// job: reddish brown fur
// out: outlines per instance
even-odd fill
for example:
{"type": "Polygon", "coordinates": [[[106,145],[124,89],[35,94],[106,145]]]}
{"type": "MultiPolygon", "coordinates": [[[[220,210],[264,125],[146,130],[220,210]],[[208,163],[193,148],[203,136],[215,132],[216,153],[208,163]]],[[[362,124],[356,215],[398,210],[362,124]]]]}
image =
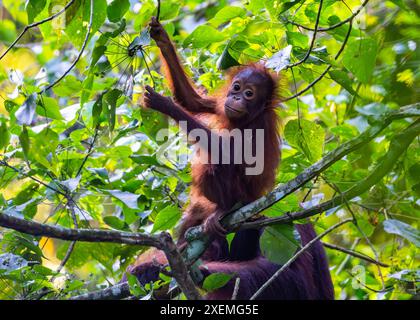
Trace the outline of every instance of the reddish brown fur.
{"type": "MultiPolygon", "coordinates": [[[[190,205],[186,211],[180,232],[181,236],[188,228],[201,223],[217,210],[228,210],[239,202],[246,204],[259,198],[273,187],[275,178],[275,173],[280,161],[279,118],[276,113],[275,108],[279,102],[277,95],[277,78],[261,65],[255,64],[246,67],[255,69],[273,80],[273,93],[264,112],[259,115],[249,124],[239,129],[264,129],[264,169],[261,175],[245,175],[243,167],[229,169],[237,172],[232,174],[234,179],[227,179],[222,175],[213,175],[214,170],[220,165],[195,163],[192,166],[192,182],[190,198],[190,205]],[[226,198],[220,204],[216,201],[222,197],[226,198]],[[209,191],[209,186],[213,187],[209,191]],[[207,197],[203,194],[207,193],[207,197]]],[[[225,128],[230,130],[238,127],[226,117],[223,108],[228,86],[224,86],[217,96],[210,99],[216,102],[216,113],[211,115],[205,114],[198,115],[201,121],[203,117],[210,118],[209,126],[214,129],[220,129],[225,128]]],[[[230,85],[232,79],[245,67],[241,67],[229,72],[226,83],[230,85]]]]}
{"type": "MultiPolygon", "coordinates": [[[[225,128],[230,129],[264,129],[264,167],[261,175],[245,175],[245,164],[211,164],[193,163],[192,168],[192,183],[190,195],[190,203],[184,214],[179,230],[179,244],[185,243],[184,234],[188,228],[204,223],[213,217],[219,218],[237,204],[247,204],[259,198],[272,188],[275,180],[275,173],[280,161],[279,119],[274,108],[279,104],[278,91],[278,78],[260,64],[254,64],[233,69],[227,75],[227,85],[211,98],[198,94],[186,76],[175,50],[163,28],[155,19],[151,22],[151,34],[160,48],[166,65],[170,84],[176,104],[154,92],[152,88],[147,88],[145,105],[168,115],[178,121],[184,120],[193,128],[200,128],[204,130],[225,128]],[[227,94],[233,78],[244,70],[251,71],[259,76],[258,93],[266,92],[258,111],[238,120],[227,117],[224,107],[227,94]]],[[[203,256],[203,264],[200,268],[205,275],[216,272],[232,273],[241,278],[238,299],[249,299],[280,267],[262,256],[259,247],[259,240],[262,230],[251,230],[237,231],[229,250],[226,238],[214,233],[214,240],[203,256]]],[[[333,291],[323,246],[318,242],[308,252],[297,259],[260,297],[267,299],[333,299],[333,291]]],[[[140,256],[136,262],[128,271],[136,275],[142,283],[158,280],[159,268],[153,265],[167,263],[163,254],[154,249],[140,256]]],[[[224,287],[208,295],[208,299],[230,299],[233,289],[233,279],[224,287]]],[[[298,226],[303,245],[316,236],[312,226],[308,224],[298,226]]],[[[208,149],[203,149],[200,144],[200,152],[212,152],[208,149]]]]}

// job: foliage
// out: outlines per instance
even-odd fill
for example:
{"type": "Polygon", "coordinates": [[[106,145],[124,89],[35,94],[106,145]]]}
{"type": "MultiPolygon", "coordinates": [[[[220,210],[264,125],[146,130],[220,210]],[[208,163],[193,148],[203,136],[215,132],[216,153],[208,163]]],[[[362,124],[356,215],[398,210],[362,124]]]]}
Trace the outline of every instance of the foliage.
{"type": "MultiPolygon", "coordinates": [[[[161,74],[158,50],[148,36],[147,25],[152,15],[156,15],[156,1],[94,1],[94,16],[90,22],[90,0],[76,0],[60,17],[29,29],[0,62],[0,212],[72,228],[99,228],[138,232],[173,231],[188,200],[190,165],[166,155],[180,150],[177,127],[159,114],[140,108],[144,84],[149,84],[168,94],[168,84],[161,74]],[[160,128],[167,128],[172,138],[168,140],[156,139],[160,128]],[[45,89],[63,75],[51,89],[45,89]],[[85,49],[82,45],[90,28],[85,49]]],[[[418,101],[420,28],[419,5],[415,0],[392,1],[369,1],[367,13],[363,11],[349,23],[318,32],[312,46],[313,33],[302,27],[315,28],[319,6],[323,4],[318,25],[325,29],[351,17],[362,2],[354,0],[266,1],[257,0],[233,1],[161,0],[160,19],[176,45],[194,80],[211,93],[221,86],[223,70],[231,66],[261,60],[280,73],[285,104],[277,110],[284,123],[282,162],[277,175],[277,183],[285,183],[330,151],[377,123],[380,115],[418,101]],[[296,98],[288,99],[317,79],[327,69],[325,76],[296,98]]],[[[416,139],[382,181],[360,196],[313,219],[319,233],[344,217],[355,215],[359,228],[349,223],[323,240],[361,252],[390,266],[381,267],[327,248],[337,299],[409,299],[418,294],[420,279],[418,258],[420,210],[420,150],[416,139]]],[[[126,267],[146,248],[119,244],[79,242],[69,251],[69,242],[27,235],[10,229],[0,229],[0,299],[66,298],[105,287],[120,280],[126,267]],[[63,259],[66,267],[56,271],[63,259]],[[64,260],[67,251],[72,254],[64,260]]],[[[380,162],[392,138],[414,120],[402,119],[392,123],[372,142],[338,161],[304,188],[281,201],[264,213],[271,218],[312,206],[345,190],[365,177],[374,164],[380,162]]],[[[0,52],[4,53],[26,25],[48,18],[71,0],[18,1],[2,0],[0,32],[0,52]]],[[[267,256],[277,262],[286,262],[296,249],[295,235],[289,226],[272,226],[262,236],[262,246],[267,256]]],[[[228,281],[231,276],[216,274],[205,283],[208,290],[214,290],[228,281]]],[[[151,287],[142,288],[130,277],[132,294],[150,298],[151,287]]],[[[156,287],[172,281],[163,275],[156,287]]]]}

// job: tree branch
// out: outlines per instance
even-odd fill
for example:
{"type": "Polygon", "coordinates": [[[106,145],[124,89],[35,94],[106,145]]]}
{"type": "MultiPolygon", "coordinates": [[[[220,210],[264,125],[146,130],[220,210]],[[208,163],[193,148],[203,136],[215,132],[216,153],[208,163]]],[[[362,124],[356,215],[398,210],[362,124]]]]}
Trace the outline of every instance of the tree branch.
{"type": "Polygon", "coordinates": [[[186,264],[185,263],[183,258],[179,252],[177,246],[173,241],[169,233],[162,233],[161,236],[162,249],[167,257],[171,270],[173,276],[177,282],[180,288],[187,298],[191,300],[201,300],[201,297],[190,275],[186,264]]]}
{"type": "Polygon", "coordinates": [[[326,155],[316,163],[306,169],[293,179],[286,183],[279,185],[271,192],[265,196],[251,203],[224,217],[221,221],[223,227],[233,230],[241,224],[258,213],[268,208],[288,195],[300,188],[316,176],[327,169],[334,163],[346,155],[361,147],[369,142],[374,138],[394,120],[406,117],[416,117],[420,116],[420,103],[416,103],[404,107],[394,112],[392,112],[380,118],[377,123],[355,138],[344,143],[326,155]]]}
{"type": "Polygon", "coordinates": [[[127,282],[121,283],[102,290],[99,290],[80,295],[68,298],[70,300],[109,300],[122,299],[128,297],[130,294],[130,290],[129,286],[127,282]]]}
{"type": "Polygon", "coordinates": [[[241,227],[245,229],[250,228],[257,228],[274,224],[286,223],[305,218],[324,212],[329,209],[334,208],[351,199],[364,193],[383,178],[393,167],[398,159],[405,151],[411,143],[420,133],[420,120],[417,121],[401,132],[394,137],[390,144],[388,151],[385,155],[382,160],[370,174],[352,187],[339,195],[328,201],[308,209],[275,218],[266,219],[261,221],[244,223],[241,227]]]}
{"type": "Polygon", "coordinates": [[[24,35],[30,29],[47,22],[52,20],[60,15],[66,11],[75,1],[76,0],[71,0],[66,4],[64,8],[51,16],[48,17],[40,21],[27,25],[19,35],[6,50],[0,57],[0,60],[11,50],[24,35]]]}
{"type": "Polygon", "coordinates": [[[152,235],[140,233],[120,232],[119,231],[95,229],[73,229],[39,223],[34,221],[26,220],[22,218],[6,214],[0,211],[0,226],[36,236],[41,236],[48,237],[70,241],[101,242],[118,243],[137,245],[152,246],[161,249],[160,235],[152,235]]]}
{"type": "Polygon", "coordinates": [[[38,236],[42,236],[73,241],[102,242],[120,243],[149,246],[155,247],[164,251],[172,271],[173,277],[176,279],[179,286],[188,299],[201,299],[201,298],[189,274],[186,266],[179,252],[170,235],[166,232],[156,235],[151,235],[139,233],[133,233],[103,230],[93,229],[72,229],[49,225],[27,220],[0,212],[0,226],[13,229],[28,234],[38,236]]]}

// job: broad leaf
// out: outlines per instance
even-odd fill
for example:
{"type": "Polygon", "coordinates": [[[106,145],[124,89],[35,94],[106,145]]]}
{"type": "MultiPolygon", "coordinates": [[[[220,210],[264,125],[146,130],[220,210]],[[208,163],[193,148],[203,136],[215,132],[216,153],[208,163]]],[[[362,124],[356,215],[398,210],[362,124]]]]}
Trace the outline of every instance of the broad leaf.
{"type": "Polygon", "coordinates": [[[113,0],[107,7],[107,13],[108,19],[112,22],[119,22],[124,15],[130,7],[130,3],[129,0],[113,0]]]}
{"type": "Polygon", "coordinates": [[[155,219],[153,227],[153,232],[160,230],[168,230],[175,226],[181,217],[181,213],[180,209],[176,206],[175,205],[171,205],[166,207],[158,213],[155,219]]]}
{"type": "Polygon", "coordinates": [[[299,243],[298,243],[294,234],[295,230],[293,225],[280,224],[282,225],[276,225],[265,228],[263,233],[260,239],[260,244],[263,255],[269,260],[280,265],[285,263],[295,254],[299,247],[299,243]]]}
{"type": "Polygon", "coordinates": [[[126,206],[132,209],[138,209],[137,201],[139,197],[139,195],[119,190],[107,190],[107,192],[117,199],[124,203],[126,206]]]}
{"type": "Polygon", "coordinates": [[[375,40],[368,38],[351,41],[347,44],[343,57],[343,62],[344,66],[354,74],[361,82],[366,84],[369,83],[371,77],[375,66],[376,57],[377,53],[377,45],[375,40]]]}
{"type": "Polygon", "coordinates": [[[210,292],[223,287],[232,279],[233,275],[224,273],[213,273],[208,276],[205,279],[203,283],[203,289],[210,292]]]}
{"type": "Polygon", "coordinates": [[[64,117],[61,115],[59,106],[57,100],[53,98],[47,97],[41,97],[41,98],[38,102],[36,109],[37,114],[48,118],[60,120],[64,117]]]}
{"type": "Polygon", "coordinates": [[[384,221],[384,230],[389,233],[398,235],[406,239],[415,245],[415,246],[420,247],[420,231],[405,223],[401,221],[394,219],[388,219],[384,221]]]}
{"type": "Polygon", "coordinates": [[[284,133],[286,139],[288,143],[292,146],[296,148],[300,151],[312,162],[319,160],[322,156],[325,133],[324,129],[319,125],[313,122],[309,121],[305,119],[295,120],[290,120],[286,125],[284,133]]]}
{"type": "Polygon", "coordinates": [[[43,10],[45,6],[47,1],[45,0],[27,0],[26,5],[26,9],[28,16],[28,22],[31,23],[33,22],[35,17],[43,10]]]}
{"type": "Polygon", "coordinates": [[[194,30],[184,41],[183,45],[187,47],[191,43],[193,48],[204,48],[213,43],[222,41],[225,39],[225,35],[216,29],[210,26],[206,25],[201,25],[194,30]]]}

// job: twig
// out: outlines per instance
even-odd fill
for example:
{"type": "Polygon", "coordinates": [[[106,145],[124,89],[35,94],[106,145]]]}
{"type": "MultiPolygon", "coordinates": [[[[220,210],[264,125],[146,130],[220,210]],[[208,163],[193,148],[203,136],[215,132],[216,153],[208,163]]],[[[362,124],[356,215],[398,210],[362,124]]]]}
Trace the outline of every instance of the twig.
{"type": "MultiPolygon", "coordinates": [[[[355,215],[349,203],[348,199],[344,196],[343,195],[341,191],[334,183],[330,183],[327,179],[323,178],[325,182],[339,194],[343,197],[343,199],[344,203],[347,208],[348,212],[352,215],[354,222],[355,227],[356,227],[359,232],[363,237],[371,249],[374,254],[376,260],[379,260],[379,256],[374,246],[365,233],[359,225],[355,215]]],[[[379,274],[382,284],[383,288],[385,288],[385,282],[380,268],[377,264],[378,275],[379,274]]]]}
{"type": "Polygon", "coordinates": [[[315,79],[306,87],[293,95],[289,97],[282,99],[282,102],[286,102],[295,98],[301,95],[305,92],[311,88],[325,76],[332,66],[333,65],[328,65],[328,67],[315,79]]]}
{"type": "MultiPolygon", "coordinates": [[[[350,255],[346,255],[345,257],[337,269],[335,273],[337,275],[339,275],[342,271],[350,259],[350,255]]],[[[353,251],[359,243],[361,239],[360,238],[356,238],[353,243],[351,247],[352,252],[353,251]]]]}
{"type": "Polygon", "coordinates": [[[236,300],[237,298],[238,293],[240,284],[240,277],[237,277],[235,281],[235,284],[231,300],[236,300]]]}
{"type": "Polygon", "coordinates": [[[144,50],[142,49],[140,49],[140,52],[142,56],[148,72],[150,76],[152,81],[153,87],[154,89],[156,86],[156,85],[155,81],[148,64],[145,57],[144,52],[144,50]]]}
{"type": "Polygon", "coordinates": [[[323,0],[320,0],[319,7],[316,19],[315,26],[311,41],[310,46],[304,57],[299,61],[295,63],[288,65],[287,68],[292,68],[301,64],[305,62],[309,57],[311,53],[314,46],[318,29],[319,22],[323,4],[323,0]]]}
{"type": "MultiPolygon", "coordinates": [[[[60,273],[70,258],[71,255],[74,249],[76,242],[77,241],[72,241],[69,246],[64,257],[56,271],[58,273],[60,273]]],[[[69,197],[67,205],[68,205],[70,213],[71,216],[73,221],[74,229],[78,230],[77,216],[75,212],[74,206],[75,206],[74,200],[70,197],[69,197]]],[[[54,276],[51,280],[51,283],[55,278],[54,276]]]]}
{"type": "Polygon", "coordinates": [[[92,143],[89,146],[87,153],[82,162],[82,163],[79,168],[76,174],[76,178],[77,177],[80,175],[83,168],[86,162],[91,154],[93,147],[96,141],[98,135],[99,125],[100,124],[98,124],[95,129],[95,132],[92,143]]]}
{"type": "MultiPolygon", "coordinates": [[[[58,267],[57,266],[56,273],[60,273],[61,271],[64,267],[70,258],[75,246],[77,242],[78,241],[72,241],[69,246],[63,259],[58,267]]],[[[53,282],[53,279],[54,281],[56,277],[55,276],[49,281],[53,282]]]]}
{"type": "Polygon", "coordinates": [[[301,255],[305,252],[314,244],[322,238],[334,230],[343,225],[349,222],[351,222],[354,220],[352,218],[348,218],[330,227],[322,233],[317,236],[310,241],[304,246],[290,259],[277,271],[273,274],[274,275],[262,285],[253,295],[249,300],[255,300],[267,287],[271,285],[274,280],[287,268],[301,255]]]}
{"type": "MultiPolygon", "coordinates": [[[[361,11],[364,7],[368,4],[369,0],[365,0],[361,5],[350,17],[331,26],[317,29],[318,32],[324,32],[332,30],[337,28],[354,19],[361,11]]],[[[306,30],[311,31],[315,31],[315,29],[310,28],[290,20],[285,19],[286,22],[306,30]]]]}
{"type": "Polygon", "coordinates": [[[67,196],[66,193],[63,192],[53,187],[52,187],[44,182],[32,176],[22,172],[16,168],[10,165],[4,160],[0,160],[0,165],[2,165],[9,168],[18,173],[23,175],[28,178],[38,183],[55,192],[61,195],[66,197],[67,196]]]}
{"type": "Polygon", "coordinates": [[[345,253],[349,256],[352,256],[376,265],[383,267],[389,267],[389,265],[382,262],[374,259],[366,255],[353,250],[329,243],[322,242],[323,245],[327,248],[345,253]]]}
{"type": "Polygon", "coordinates": [[[387,289],[386,287],[380,290],[377,290],[370,287],[360,281],[355,275],[348,271],[346,272],[357,281],[357,283],[366,289],[373,292],[378,293],[383,293],[388,292],[393,290],[393,286],[389,286],[387,289]]]}
{"type": "MultiPolygon", "coordinates": [[[[291,96],[283,99],[282,102],[286,102],[295,98],[301,95],[305,92],[309,90],[311,88],[325,76],[330,69],[331,69],[332,65],[331,64],[327,66],[327,67],[321,74],[308,85],[303,89],[291,96]]],[[[343,51],[347,43],[351,33],[352,27],[352,20],[350,20],[348,30],[344,40],[339,50],[336,54],[334,58],[336,61],[343,51]]],[[[309,54],[311,53],[308,50],[309,54]]]]}
{"type": "Polygon", "coordinates": [[[64,8],[51,16],[48,17],[40,21],[25,26],[23,30],[19,35],[6,50],[0,57],[0,60],[11,50],[24,35],[30,29],[47,22],[52,20],[60,15],[66,11],[75,1],[76,0],[71,0],[66,4],[64,8]]]}
{"type": "Polygon", "coordinates": [[[60,82],[75,66],[80,59],[84,51],[88,41],[92,25],[93,19],[93,13],[94,15],[93,8],[94,0],[90,0],[90,15],[89,22],[86,34],[81,48],[76,58],[66,71],[57,79],[52,83],[45,88],[40,91],[39,94],[45,93],[45,92],[49,90],[60,82]]]}
{"type": "Polygon", "coordinates": [[[159,0],[157,0],[157,9],[156,20],[159,21],[160,15],[161,1],[159,0]]]}

